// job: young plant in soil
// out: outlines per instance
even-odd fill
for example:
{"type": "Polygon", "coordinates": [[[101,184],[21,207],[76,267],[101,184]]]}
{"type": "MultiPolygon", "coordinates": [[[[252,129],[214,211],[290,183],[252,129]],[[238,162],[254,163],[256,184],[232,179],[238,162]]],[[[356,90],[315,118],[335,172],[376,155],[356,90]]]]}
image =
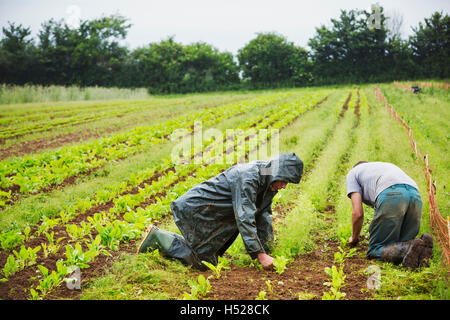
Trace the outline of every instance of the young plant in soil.
{"type": "Polygon", "coordinates": [[[339,271],[334,265],[330,268],[326,266],[325,271],[330,277],[331,281],[326,282],[323,284],[330,287],[330,292],[325,292],[322,297],[322,300],[339,300],[347,295],[339,290],[344,286],[344,281],[346,277],[343,273],[343,265],[339,266],[339,271]]]}
{"type": "Polygon", "coordinates": [[[196,281],[189,280],[189,284],[191,289],[191,293],[184,293],[181,298],[184,300],[198,300],[202,297],[209,293],[210,289],[211,289],[211,285],[209,281],[209,277],[205,278],[203,275],[199,275],[197,281],[198,279],[197,283],[196,281]]]}
{"type": "MultiPolygon", "coordinates": [[[[322,300],[339,300],[347,295],[340,291],[344,285],[344,281],[346,277],[343,272],[344,264],[346,259],[353,256],[356,252],[356,248],[352,248],[347,252],[339,246],[339,252],[334,253],[334,262],[339,265],[339,270],[334,264],[331,268],[327,267],[325,268],[325,272],[329,275],[331,280],[323,284],[330,287],[330,291],[323,294],[322,300]]],[[[341,239],[341,241],[343,244],[345,240],[341,239]]]]}
{"type": "Polygon", "coordinates": [[[287,265],[290,261],[289,259],[283,256],[276,256],[274,259],[273,263],[275,270],[278,274],[281,274],[286,270],[287,266],[287,265]]]}
{"type": "Polygon", "coordinates": [[[54,232],[49,233],[45,232],[44,234],[48,240],[49,242],[49,244],[42,243],[41,245],[43,249],[44,255],[45,259],[46,258],[51,254],[55,254],[59,251],[60,247],[59,242],[66,238],[64,237],[58,238],[55,243],[54,236],[54,232]]]}
{"type": "Polygon", "coordinates": [[[206,261],[202,261],[202,263],[206,265],[210,270],[212,270],[217,280],[218,279],[219,279],[221,275],[221,270],[224,269],[230,269],[229,264],[229,260],[224,257],[219,257],[217,266],[215,266],[212,264],[206,261]]]}

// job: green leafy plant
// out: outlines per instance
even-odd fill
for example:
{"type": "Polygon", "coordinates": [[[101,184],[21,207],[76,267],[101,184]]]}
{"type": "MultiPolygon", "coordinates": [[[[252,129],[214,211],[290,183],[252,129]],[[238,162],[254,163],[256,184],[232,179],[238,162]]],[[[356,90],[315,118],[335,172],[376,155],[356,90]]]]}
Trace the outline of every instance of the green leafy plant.
{"type": "Polygon", "coordinates": [[[43,249],[44,253],[44,257],[46,258],[51,254],[55,254],[59,251],[60,247],[59,242],[61,242],[66,237],[61,237],[56,240],[56,242],[55,243],[54,237],[54,233],[53,231],[50,233],[45,232],[44,234],[48,240],[49,244],[42,243],[41,245],[43,249]]]}
{"type": "Polygon", "coordinates": [[[272,294],[274,293],[273,290],[273,288],[270,280],[267,280],[265,283],[267,287],[269,292],[272,294]]]}
{"type": "Polygon", "coordinates": [[[339,300],[345,297],[347,295],[339,290],[344,286],[344,281],[346,277],[343,273],[343,266],[340,267],[339,270],[334,265],[330,268],[326,266],[325,271],[330,277],[330,281],[323,284],[330,287],[330,291],[323,294],[322,300],[339,300]]]}
{"type": "Polygon", "coordinates": [[[101,242],[101,238],[98,234],[93,240],[91,234],[91,240],[92,241],[88,242],[87,241],[88,251],[91,251],[96,252],[96,255],[102,254],[108,256],[112,256],[104,247],[101,242]]]}
{"type": "Polygon", "coordinates": [[[53,219],[45,217],[44,217],[42,222],[38,230],[37,229],[37,234],[40,235],[45,232],[46,232],[51,229],[55,226],[59,224],[60,220],[60,218],[53,219]]]}
{"type": "Polygon", "coordinates": [[[66,225],[66,231],[69,236],[72,240],[73,241],[81,240],[82,239],[86,236],[90,234],[91,228],[91,224],[87,224],[86,222],[82,221],[79,226],[72,224],[66,225]]]}
{"type": "Polygon", "coordinates": [[[276,272],[279,274],[283,273],[286,269],[287,265],[288,264],[290,260],[289,259],[284,257],[285,256],[276,256],[273,261],[273,264],[276,272]]]}
{"type": "Polygon", "coordinates": [[[98,223],[94,226],[99,233],[100,238],[101,236],[102,243],[112,250],[117,251],[121,240],[128,240],[137,238],[140,234],[140,230],[133,225],[134,224],[129,224],[125,221],[116,220],[111,223],[108,223],[104,226],[98,223]]]}
{"type": "Polygon", "coordinates": [[[39,294],[35,289],[31,288],[30,289],[31,298],[28,300],[40,300],[42,299],[39,294]]]}
{"type": "Polygon", "coordinates": [[[266,291],[262,290],[263,291],[260,291],[258,295],[255,299],[256,300],[267,300],[266,295],[266,291]]]}
{"type": "Polygon", "coordinates": [[[336,252],[334,255],[334,261],[339,264],[343,264],[346,259],[354,256],[356,252],[356,250],[358,249],[354,248],[351,249],[347,252],[339,246],[338,248],[339,252],[336,252]]]}
{"type": "Polygon", "coordinates": [[[23,243],[25,239],[25,235],[24,237],[19,231],[15,230],[10,230],[12,231],[5,232],[0,234],[0,240],[2,249],[11,249],[23,243]]]}
{"type": "MultiPolygon", "coordinates": [[[[5,207],[7,203],[8,203],[11,198],[11,191],[6,192],[2,190],[0,190],[0,208],[5,207]]],[[[7,180],[2,177],[1,181],[2,180],[3,181],[7,180]]]]}
{"type": "Polygon", "coordinates": [[[185,300],[198,300],[202,297],[209,293],[211,286],[209,279],[205,278],[203,275],[199,275],[197,279],[197,281],[189,280],[188,282],[190,286],[191,290],[191,294],[185,293],[183,294],[182,299],[185,300]]]}
{"type": "Polygon", "coordinates": [[[6,278],[8,278],[12,275],[19,271],[21,269],[19,263],[17,263],[17,262],[13,255],[9,255],[5,264],[2,270],[3,270],[3,274],[4,274],[6,278]]]}
{"type": "Polygon", "coordinates": [[[65,245],[66,251],[66,264],[69,265],[73,265],[78,266],[81,268],[87,268],[89,267],[88,263],[92,261],[98,253],[97,251],[88,249],[87,251],[83,252],[83,250],[80,243],[76,243],[75,248],[70,245],[65,245]]]}
{"type": "Polygon", "coordinates": [[[19,251],[13,250],[13,252],[16,257],[16,262],[19,266],[19,270],[24,269],[24,268],[32,265],[35,264],[37,257],[37,252],[41,249],[41,245],[34,248],[29,247],[27,248],[23,245],[22,245],[19,251]]]}
{"type": "Polygon", "coordinates": [[[53,271],[49,274],[49,270],[45,267],[41,265],[37,265],[38,268],[41,272],[43,276],[43,279],[39,280],[39,285],[35,288],[41,292],[41,297],[45,297],[52,289],[56,287],[60,284],[62,280],[58,272],[53,271]]]}
{"type": "Polygon", "coordinates": [[[58,260],[56,264],[57,270],[50,273],[48,269],[41,265],[37,266],[40,271],[42,275],[42,279],[39,280],[39,283],[35,291],[32,287],[30,290],[31,300],[39,300],[44,298],[50,291],[59,286],[62,282],[65,275],[69,273],[69,267],[65,266],[63,260],[58,260]]]}
{"type": "Polygon", "coordinates": [[[202,261],[202,263],[206,265],[210,270],[212,270],[216,278],[219,279],[221,275],[221,270],[224,269],[229,269],[229,261],[224,257],[219,257],[217,266],[215,266],[212,264],[206,261],[202,261]]]}
{"type": "Polygon", "coordinates": [[[26,228],[25,226],[24,233],[25,241],[29,241],[32,237],[30,233],[31,233],[31,229],[28,225],[26,228]]]}

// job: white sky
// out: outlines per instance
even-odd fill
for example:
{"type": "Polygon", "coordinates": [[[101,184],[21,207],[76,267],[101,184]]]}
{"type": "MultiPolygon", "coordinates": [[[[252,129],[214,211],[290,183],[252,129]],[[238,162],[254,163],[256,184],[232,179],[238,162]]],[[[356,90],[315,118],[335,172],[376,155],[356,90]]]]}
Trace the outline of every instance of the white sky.
{"type": "Polygon", "coordinates": [[[448,14],[450,10],[450,0],[397,0],[393,1],[357,0],[316,0],[310,1],[288,0],[176,0],[61,0],[0,0],[0,27],[6,26],[8,21],[14,22],[31,28],[35,37],[39,31],[41,23],[52,18],[59,20],[64,18],[68,22],[72,18],[78,16],[83,20],[118,13],[128,18],[132,24],[124,43],[131,49],[164,39],[174,34],[176,41],[185,44],[200,41],[208,43],[222,51],[228,51],[234,54],[260,32],[275,31],[287,37],[288,40],[306,48],[309,39],[315,35],[315,28],[323,24],[330,25],[330,18],[339,18],[340,9],[370,9],[371,4],[379,3],[387,12],[398,11],[404,18],[402,33],[404,38],[411,34],[411,26],[415,27],[426,17],[430,17],[434,11],[441,11],[448,14]]]}

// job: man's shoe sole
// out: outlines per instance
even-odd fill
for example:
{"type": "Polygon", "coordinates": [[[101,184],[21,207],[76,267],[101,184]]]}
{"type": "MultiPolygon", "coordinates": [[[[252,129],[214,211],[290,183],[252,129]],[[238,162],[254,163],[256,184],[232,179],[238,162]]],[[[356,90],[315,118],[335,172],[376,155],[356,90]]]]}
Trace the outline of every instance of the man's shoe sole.
{"type": "Polygon", "coordinates": [[[424,243],[421,239],[415,239],[412,243],[406,254],[404,258],[403,257],[402,265],[407,268],[411,268],[412,270],[416,269],[419,265],[419,261],[424,249],[425,248],[424,243]]]}
{"type": "Polygon", "coordinates": [[[155,226],[151,225],[147,227],[145,236],[144,236],[137,249],[136,254],[136,255],[140,253],[140,250],[142,246],[147,239],[150,233],[154,227],[155,226]]]}
{"type": "Polygon", "coordinates": [[[432,251],[433,245],[433,239],[431,235],[429,234],[423,234],[420,238],[424,243],[424,248],[419,258],[419,267],[424,267],[422,266],[428,267],[430,261],[433,257],[433,249],[432,251]]]}

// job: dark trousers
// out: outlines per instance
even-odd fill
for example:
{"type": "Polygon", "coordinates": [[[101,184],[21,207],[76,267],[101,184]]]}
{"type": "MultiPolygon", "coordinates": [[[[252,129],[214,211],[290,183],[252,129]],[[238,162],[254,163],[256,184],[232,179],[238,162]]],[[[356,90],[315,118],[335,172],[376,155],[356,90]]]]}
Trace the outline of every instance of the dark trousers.
{"type": "Polygon", "coordinates": [[[386,189],[377,197],[374,216],[369,229],[370,236],[367,254],[370,258],[380,258],[381,252],[384,246],[394,243],[399,242],[407,241],[415,238],[419,232],[422,213],[422,202],[420,194],[417,189],[411,186],[403,184],[394,185],[386,189]]]}

